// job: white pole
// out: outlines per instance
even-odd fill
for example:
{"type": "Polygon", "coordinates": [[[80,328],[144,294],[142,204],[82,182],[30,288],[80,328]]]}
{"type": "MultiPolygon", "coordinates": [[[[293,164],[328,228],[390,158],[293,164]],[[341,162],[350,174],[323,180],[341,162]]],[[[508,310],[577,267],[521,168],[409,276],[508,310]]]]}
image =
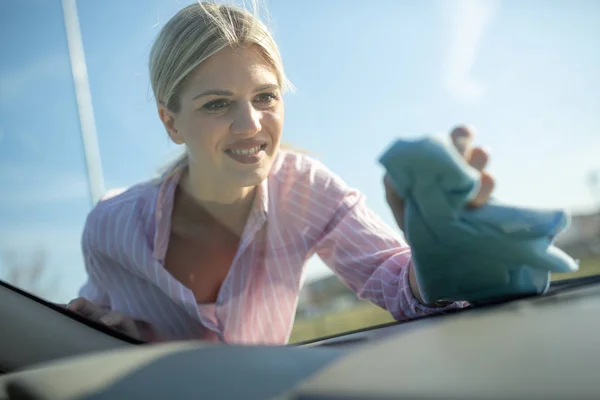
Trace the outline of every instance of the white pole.
{"type": "Polygon", "coordinates": [[[81,132],[83,143],[88,175],[88,180],[93,206],[105,192],[103,173],[97,137],[90,90],[81,33],[78,17],[76,0],[62,0],[63,11],[71,65],[77,101],[81,132]]]}

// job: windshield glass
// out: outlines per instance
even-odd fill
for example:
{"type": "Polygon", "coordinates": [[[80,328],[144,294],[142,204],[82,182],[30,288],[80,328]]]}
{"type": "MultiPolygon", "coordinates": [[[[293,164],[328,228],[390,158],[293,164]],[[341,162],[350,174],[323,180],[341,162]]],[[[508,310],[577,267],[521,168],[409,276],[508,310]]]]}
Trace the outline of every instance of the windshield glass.
{"type": "MultiPolygon", "coordinates": [[[[475,185],[486,207],[488,199],[532,209],[567,210],[572,221],[554,244],[580,264],[576,272],[551,274],[553,280],[600,274],[600,50],[600,2],[386,1],[374,7],[354,1],[309,1],[229,2],[249,9],[245,17],[206,3],[183,18],[177,13],[195,1],[66,1],[2,0],[0,83],[0,279],[59,305],[78,298],[99,308],[77,310],[98,321],[107,315],[135,322],[135,329],[116,328],[146,340],[197,339],[238,343],[293,343],[466,305],[465,298],[422,298],[428,293],[411,271],[413,260],[398,223],[401,196],[383,183],[385,168],[377,161],[396,139],[417,139],[433,134],[446,138],[452,133],[474,138],[459,152],[477,173],[475,185]],[[241,45],[227,46],[224,32],[246,37],[241,45]],[[265,25],[242,29],[254,13],[265,25]],[[209,35],[206,21],[221,21],[209,35]]],[[[439,181],[424,198],[436,200],[444,185],[439,181]]],[[[415,194],[415,210],[425,203],[415,194]]]]}

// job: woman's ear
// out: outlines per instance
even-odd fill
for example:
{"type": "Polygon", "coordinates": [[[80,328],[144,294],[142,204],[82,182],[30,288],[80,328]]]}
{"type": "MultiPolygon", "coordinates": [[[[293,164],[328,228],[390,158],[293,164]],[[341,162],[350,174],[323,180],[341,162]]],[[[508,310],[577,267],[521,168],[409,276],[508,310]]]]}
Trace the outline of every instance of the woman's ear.
{"type": "Polygon", "coordinates": [[[184,138],[177,129],[176,124],[176,117],[175,113],[171,112],[167,107],[162,104],[158,104],[158,113],[161,120],[166,129],[169,136],[174,143],[178,144],[182,144],[185,142],[184,138]]]}

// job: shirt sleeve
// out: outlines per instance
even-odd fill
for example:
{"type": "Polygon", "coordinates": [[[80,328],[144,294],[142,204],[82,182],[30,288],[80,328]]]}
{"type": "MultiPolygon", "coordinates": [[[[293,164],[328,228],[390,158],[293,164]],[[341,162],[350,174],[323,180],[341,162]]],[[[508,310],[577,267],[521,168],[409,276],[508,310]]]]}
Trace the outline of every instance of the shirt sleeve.
{"type": "Polygon", "coordinates": [[[413,294],[409,282],[409,267],[411,263],[411,250],[400,234],[395,232],[387,225],[371,210],[365,204],[364,196],[357,191],[347,190],[332,218],[325,233],[315,246],[315,251],[340,279],[359,296],[389,311],[395,320],[400,320],[428,314],[437,313],[453,308],[460,308],[466,306],[466,302],[456,302],[443,307],[429,307],[420,303],[413,294]]]}

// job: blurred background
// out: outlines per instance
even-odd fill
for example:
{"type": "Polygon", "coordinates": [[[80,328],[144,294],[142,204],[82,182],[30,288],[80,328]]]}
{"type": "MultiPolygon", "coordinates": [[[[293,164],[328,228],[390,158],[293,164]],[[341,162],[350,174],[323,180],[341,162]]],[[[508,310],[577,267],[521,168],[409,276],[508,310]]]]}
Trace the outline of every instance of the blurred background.
{"type": "MultiPolygon", "coordinates": [[[[373,3],[350,0],[270,0],[268,21],[281,48],[287,72],[298,91],[286,96],[285,141],[310,153],[367,196],[369,206],[391,225],[395,226],[384,199],[377,157],[394,138],[446,132],[457,123],[469,123],[477,128],[477,144],[488,146],[492,155],[490,170],[498,182],[496,197],[515,204],[549,208],[567,208],[574,218],[570,229],[559,238],[558,245],[582,261],[577,275],[600,274],[600,25],[600,2],[592,1],[384,0],[373,3]]],[[[65,9],[61,0],[1,0],[0,5],[0,235],[0,279],[54,302],[72,300],[85,279],[79,239],[86,216],[93,204],[93,188],[121,189],[152,176],[179,153],[160,125],[149,83],[147,61],[152,42],[165,21],[191,0],[74,0],[86,64],[72,62],[68,40],[65,9]],[[80,117],[74,77],[90,85],[79,105],[92,104],[80,117]],[[87,164],[85,140],[92,131],[98,143],[89,142],[87,164]]],[[[292,341],[305,340],[390,321],[385,312],[359,300],[336,279],[317,257],[309,261],[292,341]]],[[[575,275],[555,275],[558,280],[575,275]]]]}

